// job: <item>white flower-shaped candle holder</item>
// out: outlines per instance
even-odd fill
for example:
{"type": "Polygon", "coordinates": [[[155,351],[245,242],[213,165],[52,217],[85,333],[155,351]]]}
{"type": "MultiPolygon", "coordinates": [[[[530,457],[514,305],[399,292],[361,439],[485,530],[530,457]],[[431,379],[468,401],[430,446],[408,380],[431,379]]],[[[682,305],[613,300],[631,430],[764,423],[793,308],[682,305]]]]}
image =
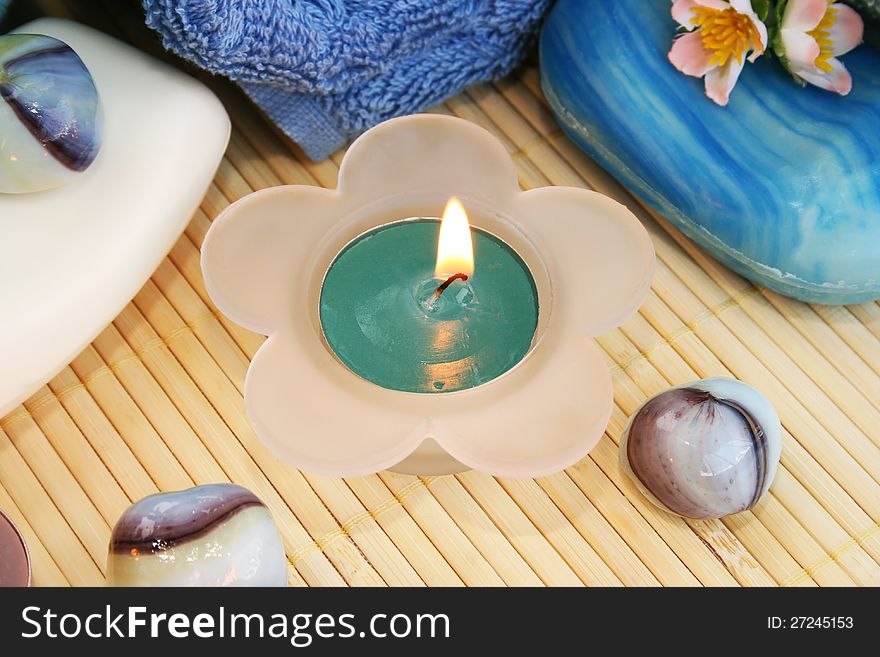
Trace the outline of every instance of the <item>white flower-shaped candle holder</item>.
{"type": "Polygon", "coordinates": [[[234,203],[215,221],[203,244],[202,265],[209,293],[219,309],[239,325],[269,336],[252,361],[245,383],[245,407],[256,434],[285,461],[303,470],[334,476],[358,476],[386,469],[415,474],[445,474],[471,468],[499,476],[532,477],[559,471],[585,456],[603,435],[613,405],[611,377],[602,355],[590,338],[615,327],[638,309],[648,290],[655,265],[653,246],[644,228],[625,207],[598,193],[578,188],[555,187],[521,191],[514,165],[501,143],[488,132],[464,120],[436,115],[418,115],[388,121],[365,133],[350,147],[341,166],[336,191],[309,186],[283,186],[256,192],[234,203]],[[531,272],[538,298],[537,328],[528,353],[515,366],[491,381],[458,392],[407,392],[381,387],[353,373],[337,358],[323,334],[319,307],[325,275],[339,253],[359,236],[384,224],[412,217],[436,217],[452,195],[462,200],[473,227],[494,235],[516,252],[531,272]]]}

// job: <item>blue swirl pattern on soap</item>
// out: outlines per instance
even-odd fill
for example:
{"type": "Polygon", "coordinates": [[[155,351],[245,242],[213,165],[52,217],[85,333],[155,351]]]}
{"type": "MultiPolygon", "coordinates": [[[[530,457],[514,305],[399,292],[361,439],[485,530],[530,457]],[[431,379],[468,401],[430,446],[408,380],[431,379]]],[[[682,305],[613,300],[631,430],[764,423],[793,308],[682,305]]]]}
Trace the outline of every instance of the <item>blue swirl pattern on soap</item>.
{"type": "Polygon", "coordinates": [[[847,98],[811,87],[799,88],[777,62],[765,57],[745,68],[726,108],[718,107],[703,95],[703,80],[683,76],[668,63],[667,54],[676,31],[668,0],[559,0],[547,21],[541,39],[542,88],[567,134],[592,157],[679,228],[725,264],[758,283],[803,300],[830,303],[852,303],[880,297],[880,54],[863,45],[844,59],[854,78],[854,90],[847,98]]]}

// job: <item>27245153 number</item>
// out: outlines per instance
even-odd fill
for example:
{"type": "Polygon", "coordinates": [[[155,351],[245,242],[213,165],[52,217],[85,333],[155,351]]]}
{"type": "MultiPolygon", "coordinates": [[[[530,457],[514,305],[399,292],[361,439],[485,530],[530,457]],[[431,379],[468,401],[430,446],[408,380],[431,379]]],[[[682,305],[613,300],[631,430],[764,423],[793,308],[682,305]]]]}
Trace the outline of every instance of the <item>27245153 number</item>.
{"type": "Polygon", "coordinates": [[[823,616],[819,617],[799,616],[793,616],[786,618],[771,615],[768,619],[768,629],[851,629],[854,625],[853,617],[847,616],[839,616],[835,617],[823,616]]]}

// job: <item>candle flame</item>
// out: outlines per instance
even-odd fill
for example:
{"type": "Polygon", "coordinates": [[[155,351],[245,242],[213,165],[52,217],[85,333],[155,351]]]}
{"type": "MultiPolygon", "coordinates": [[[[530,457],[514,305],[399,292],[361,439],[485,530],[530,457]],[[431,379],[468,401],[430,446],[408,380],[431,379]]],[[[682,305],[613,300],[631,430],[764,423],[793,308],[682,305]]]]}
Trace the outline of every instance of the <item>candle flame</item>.
{"type": "Polygon", "coordinates": [[[474,268],[473,245],[468,218],[463,206],[457,198],[451,197],[447,203],[442,219],[440,229],[435,274],[439,278],[446,278],[460,273],[469,277],[473,275],[474,268]]]}

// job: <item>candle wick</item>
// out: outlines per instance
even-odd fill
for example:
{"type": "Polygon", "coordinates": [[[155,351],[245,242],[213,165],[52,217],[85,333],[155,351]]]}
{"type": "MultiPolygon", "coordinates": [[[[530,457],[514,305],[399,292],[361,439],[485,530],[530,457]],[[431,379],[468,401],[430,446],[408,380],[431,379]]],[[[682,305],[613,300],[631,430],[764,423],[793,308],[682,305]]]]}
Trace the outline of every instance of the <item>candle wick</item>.
{"type": "Polygon", "coordinates": [[[451,283],[457,279],[464,281],[468,281],[468,275],[462,273],[458,273],[451,276],[443,283],[437,287],[434,293],[433,297],[435,302],[438,300],[445,290],[449,287],[451,283]]]}

